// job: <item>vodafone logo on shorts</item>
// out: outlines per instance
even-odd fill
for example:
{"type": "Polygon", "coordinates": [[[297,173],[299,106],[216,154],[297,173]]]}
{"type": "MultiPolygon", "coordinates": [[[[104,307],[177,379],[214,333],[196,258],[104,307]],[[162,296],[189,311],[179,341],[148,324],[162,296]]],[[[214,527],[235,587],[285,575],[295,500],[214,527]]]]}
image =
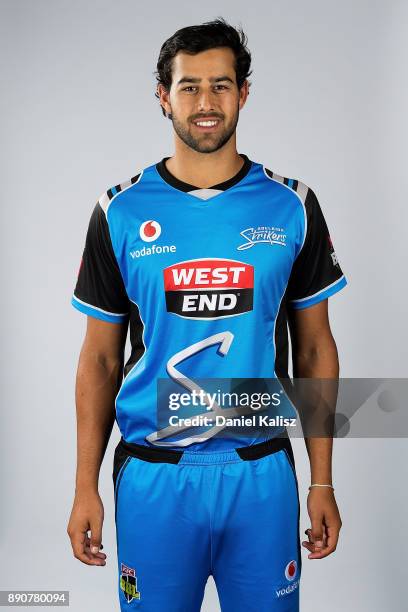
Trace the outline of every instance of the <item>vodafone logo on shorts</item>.
{"type": "Polygon", "coordinates": [[[168,267],[163,270],[167,311],[186,318],[202,319],[221,318],[240,315],[253,309],[254,269],[252,265],[234,260],[214,258],[199,259],[183,261],[168,267]]]}
{"type": "Polygon", "coordinates": [[[296,560],[292,560],[285,566],[285,576],[289,583],[285,586],[283,586],[275,591],[277,598],[281,598],[286,596],[294,592],[298,588],[299,584],[299,579],[295,580],[297,573],[297,564],[296,560]]]}
{"type": "Polygon", "coordinates": [[[142,223],[140,227],[139,233],[142,240],[146,242],[151,242],[155,240],[160,236],[161,232],[161,228],[160,224],[156,221],[152,220],[149,220],[142,223]]]}
{"type": "Polygon", "coordinates": [[[291,560],[287,565],[285,569],[285,575],[288,581],[293,581],[296,575],[297,564],[295,560],[291,560]]]}

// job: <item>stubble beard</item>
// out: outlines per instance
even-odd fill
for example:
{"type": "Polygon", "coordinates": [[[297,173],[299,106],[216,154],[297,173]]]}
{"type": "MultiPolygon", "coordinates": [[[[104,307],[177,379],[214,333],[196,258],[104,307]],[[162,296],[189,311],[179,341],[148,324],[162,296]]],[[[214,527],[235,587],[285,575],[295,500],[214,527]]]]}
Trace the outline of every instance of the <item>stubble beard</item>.
{"type": "Polygon", "coordinates": [[[237,107],[236,112],[229,125],[225,126],[220,134],[203,134],[201,137],[195,138],[189,129],[190,121],[186,124],[178,120],[177,116],[172,113],[168,115],[172,122],[174,130],[181,140],[189,147],[195,151],[201,153],[211,153],[216,151],[223,147],[230,139],[235,132],[239,117],[239,107],[237,107]]]}

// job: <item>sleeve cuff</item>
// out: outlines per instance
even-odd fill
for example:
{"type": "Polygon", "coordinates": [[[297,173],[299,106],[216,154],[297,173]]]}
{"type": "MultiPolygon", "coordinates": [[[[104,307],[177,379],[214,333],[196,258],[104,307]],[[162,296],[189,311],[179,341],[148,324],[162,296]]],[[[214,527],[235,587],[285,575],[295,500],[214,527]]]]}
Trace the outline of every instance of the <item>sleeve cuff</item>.
{"type": "Polygon", "coordinates": [[[85,314],[96,318],[105,321],[113,323],[122,323],[127,321],[128,317],[128,313],[122,313],[118,314],[109,312],[100,308],[87,303],[81,300],[77,297],[74,294],[71,299],[71,303],[76,309],[85,314]]]}
{"type": "Polygon", "coordinates": [[[339,291],[347,285],[347,280],[343,274],[341,277],[329,285],[325,287],[316,293],[306,297],[295,300],[291,300],[289,303],[292,308],[297,309],[302,309],[316,304],[333,295],[339,291]]]}

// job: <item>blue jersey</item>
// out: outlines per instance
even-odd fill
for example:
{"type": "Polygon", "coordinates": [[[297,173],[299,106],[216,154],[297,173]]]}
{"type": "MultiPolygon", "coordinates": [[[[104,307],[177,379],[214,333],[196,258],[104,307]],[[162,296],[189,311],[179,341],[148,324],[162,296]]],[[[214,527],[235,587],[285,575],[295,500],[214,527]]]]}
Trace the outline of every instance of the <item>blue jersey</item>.
{"type": "Polygon", "coordinates": [[[169,173],[163,160],[144,169],[130,180],[111,188],[100,197],[92,211],[72,303],[81,312],[110,323],[129,325],[131,353],[124,366],[124,377],[116,399],[116,419],[124,441],[147,445],[158,444],[200,451],[216,450],[258,443],[265,439],[260,431],[248,436],[203,439],[189,431],[174,438],[160,439],[157,416],[157,381],[196,381],[204,379],[288,378],[288,318],[291,309],[307,308],[329,297],[345,286],[347,281],[340,267],[319,202],[313,190],[300,181],[280,176],[242,154],[244,164],[236,176],[208,189],[201,189],[178,180],[169,173]]]}

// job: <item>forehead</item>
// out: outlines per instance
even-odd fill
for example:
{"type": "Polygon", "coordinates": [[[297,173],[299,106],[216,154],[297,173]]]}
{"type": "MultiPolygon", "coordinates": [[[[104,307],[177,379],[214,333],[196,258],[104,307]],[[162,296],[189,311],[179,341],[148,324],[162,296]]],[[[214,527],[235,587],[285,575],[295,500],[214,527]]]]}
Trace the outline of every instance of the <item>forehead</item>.
{"type": "Polygon", "coordinates": [[[182,51],[178,52],[173,59],[172,68],[172,79],[174,83],[181,78],[188,76],[199,78],[204,80],[221,76],[227,75],[235,81],[235,57],[233,51],[228,47],[220,47],[200,52],[193,55],[182,51]]]}

